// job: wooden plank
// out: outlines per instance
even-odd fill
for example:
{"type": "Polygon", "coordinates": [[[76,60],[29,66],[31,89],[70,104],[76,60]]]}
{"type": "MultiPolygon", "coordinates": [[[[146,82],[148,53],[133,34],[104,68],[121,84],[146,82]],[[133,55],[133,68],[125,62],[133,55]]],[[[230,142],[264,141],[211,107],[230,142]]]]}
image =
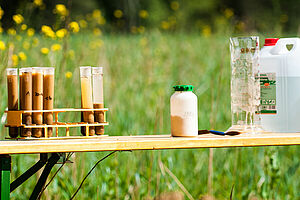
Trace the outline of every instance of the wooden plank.
{"type": "Polygon", "coordinates": [[[62,128],[79,127],[96,126],[100,126],[109,125],[109,123],[107,122],[99,123],[95,122],[97,123],[86,123],[82,122],[74,123],[65,123],[59,122],[60,124],[49,125],[45,124],[41,125],[21,125],[25,128],[46,128],[44,127],[62,128]]]}
{"type": "Polygon", "coordinates": [[[11,113],[9,112],[16,113],[28,113],[45,112],[51,112],[55,113],[66,112],[73,112],[90,111],[104,111],[104,112],[108,111],[108,108],[94,108],[90,109],[76,108],[57,108],[59,109],[47,110],[26,110],[10,111],[6,110],[5,113],[11,113]]]}
{"type": "Polygon", "coordinates": [[[245,133],[237,136],[220,136],[209,134],[196,137],[172,137],[169,135],[148,135],[126,136],[93,137],[90,139],[72,139],[50,140],[34,140],[26,139],[26,141],[0,141],[0,154],[12,154],[35,153],[66,152],[83,152],[102,151],[125,150],[146,150],[169,149],[199,148],[218,147],[242,147],[265,146],[290,145],[300,145],[300,133],[272,133],[250,134],[245,133]]]}

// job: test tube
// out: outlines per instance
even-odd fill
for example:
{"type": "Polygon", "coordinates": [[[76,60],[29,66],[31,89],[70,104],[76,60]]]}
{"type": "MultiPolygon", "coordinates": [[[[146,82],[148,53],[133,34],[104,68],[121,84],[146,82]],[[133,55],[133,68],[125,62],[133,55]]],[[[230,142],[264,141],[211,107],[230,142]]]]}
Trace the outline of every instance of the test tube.
{"type": "MultiPolygon", "coordinates": [[[[32,68],[32,94],[33,92],[32,101],[32,106],[33,110],[43,110],[43,68],[39,67],[36,67],[32,68]]],[[[37,125],[42,125],[43,123],[43,116],[42,112],[34,112],[33,115],[33,123],[37,125]]],[[[43,129],[41,128],[34,128],[32,131],[32,136],[35,137],[41,137],[43,133],[43,129]]]]}
{"type": "MultiPolygon", "coordinates": [[[[93,107],[96,108],[104,108],[103,89],[103,67],[94,67],[92,68],[93,86],[93,107]]],[[[95,122],[103,123],[105,120],[103,111],[95,111],[94,114],[95,118],[95,122]]],[[[96,125],[95,130],[96,135],[103,135],[104,133],[104,126],[97,126],[96,125]]]]}
{"type": "MultiPolygon", "coordinates": [[[[83,109],[91,109],[93,108],[92,93],[91,71],[91,67],[87,66],[89,67],[80,67],[80,71],[81,87],[81,105],[83,109]]],[[[90,123],[94,123],[94,112],[92,111],[84,111],[83,114],[83,121],[86,122],[90,123]]],[[[93,127],[89,127],[89,134],[90,136],[95,134],[95,128],[93,127]]],[[[85,133],[81,133],[84,134],[85,136],[85,133]]]]}
{"type": "MultiPolygon", "coordinates": [[[[54,94],[54,80],[55,68],[53,67],[45,67],[44,70],[43,89],[43,110],[53,110],[54,94]]],[[[43,115],[44,123],[45,124],[52,125],[53,123],[53,112],[44,112],[44,117],[43,115]]],[[[51,127],[49,127],[47,133],[47,137],[51,137],[53,133],[53,128],[51,127]]]]}
{"type": "MultiPolygon", "coordinates": [[[[7,82],[8,100],[8,110],[18,110],[18,69],[16,68],[8,68],[6,69],[7,75],[7,82]]],[[[9,135],[11,138],[15,138],[18,137],[18,127],[9,127],[9,135]]]]}
{"type": "MultiPolygon", "coordinates": [[[[20,72],[19,77],[20,75],[20,106],[21,110],[32,110],[32,68],[21,68],[19,72],[20,72]]],[[[33,124],[32,123],[32,114],[31,112],[29,113],[23,113],[22,118],[22,124],[29,125],[33,124]]],[[[31,128],[21,128],[21,131],[20,136],[23,137],[30,137],[32,132],[31,133],[31,128]]]]}

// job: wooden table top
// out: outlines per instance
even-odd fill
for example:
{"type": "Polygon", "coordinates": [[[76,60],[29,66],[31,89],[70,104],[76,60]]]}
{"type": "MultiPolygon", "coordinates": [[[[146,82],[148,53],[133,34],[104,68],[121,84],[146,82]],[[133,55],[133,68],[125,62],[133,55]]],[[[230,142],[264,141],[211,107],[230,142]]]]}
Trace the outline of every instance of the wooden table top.
{"type": "Polygon", "coordinates": [[[87,138],[81,137],[77,139],[63,138],[49,140],[45,139],[35,139],[13,140],[4,140],[0,141],[0,154],[16,154],[39,153],[64,152],[87,152],[123,150],[147,150],[170,149],[176,149],[222,147],[243,147],[266,146],[293,145],[300,145],[300,133],[268,133],[250,134],[244,133],[236,136],[221,136],[210,134],[201,135],[197,137],[172,137],[169,135],[147,135],[125,136],[109,136],[91,137],[87,138]]]}

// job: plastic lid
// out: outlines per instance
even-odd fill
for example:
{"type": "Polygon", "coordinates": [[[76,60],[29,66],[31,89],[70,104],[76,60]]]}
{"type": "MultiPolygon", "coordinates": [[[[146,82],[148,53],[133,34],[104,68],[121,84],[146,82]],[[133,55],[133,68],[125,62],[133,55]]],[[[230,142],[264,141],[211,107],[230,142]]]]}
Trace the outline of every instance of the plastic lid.
{"type": "Polygon", "coordinates": [[[279,39],[280,38],[267,38],[266,37],[264,46],[275,46],[277,42],[279,39]]]}
{"type": "Polygon", "coordinates": [[[103,67],[92,67],[92,74],[94,75],[99,74],[103,74],[103,67]]]}
{"type": "Polygon", "coordinates": [[[32,68],[30,67],[26,67],[24,68],[20,68],[19,71],[21,73],[31,73],[32,72],[32,68]]]}
{"type": "Polygon", "coordinates": [[[89,66],[81,66],[80,69],[80,77],[86,77],[91,76],[91,67],[89,66]]]}
{"type": "Polygon", "coordinates": [[[44,74],[47,75],[54,75],[55,73],[55,68],[53,67],[43,67],[44,74]]]}
{"type": "Polygon", "coordinates": [[[172,87],[176,90],[174,91],[193,91],[193,88],[195,88],[191,85],[177,85],[172,87]]]}
{"type": "Polygon", "coordinates": [[[35,73],[43,73],[44,71],[42,67],[32,67],[32,72],[35,73]]]}
{"type": "Polygon", "coordinates": [[[18,68],[6,68],[7,74],[8,75],[18,75],[18,68]]]}

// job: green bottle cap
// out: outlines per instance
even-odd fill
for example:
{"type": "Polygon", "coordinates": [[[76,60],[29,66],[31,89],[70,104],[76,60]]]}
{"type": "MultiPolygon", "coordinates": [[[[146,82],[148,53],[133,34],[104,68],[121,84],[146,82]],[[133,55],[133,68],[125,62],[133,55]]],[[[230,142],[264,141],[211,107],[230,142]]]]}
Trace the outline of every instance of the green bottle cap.
{"type": "Polygon", "coordinates": [[[174,91],[193,91],[193,88],[195,88],[191,85],[177,85],[172,87],[176,90],[174,91]]]}

